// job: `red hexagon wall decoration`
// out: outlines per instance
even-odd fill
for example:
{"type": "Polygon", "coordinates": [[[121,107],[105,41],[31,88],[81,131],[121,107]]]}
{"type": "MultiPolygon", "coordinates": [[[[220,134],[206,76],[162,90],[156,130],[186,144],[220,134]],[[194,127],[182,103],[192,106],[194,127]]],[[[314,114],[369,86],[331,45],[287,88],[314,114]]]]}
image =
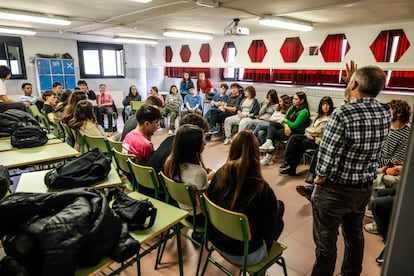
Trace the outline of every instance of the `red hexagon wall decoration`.
{"type": "Polygon", "coordinates": [[[253,40],[250,45],[249,49],[248,50],[248,54],[250,58],[251,62],[262,62],[267,52],[267,49],[265,44],[263,40],[253,40]]]}
{"type": "Polygon", "coordinates": [[[286,38],[280,49],[280,52],[285,63],[286,62],[297,62],[304,50],[304,49],[299,37],[294,37],[290,38],[286,38]]]}
{"type": "Polygon", "coordinates": [[[324,41],[320,48],[320,51],[323,57],[325,62],[342,62],[345,56],[349,50],[350,46],[345,35],[346,34],[334,34],[332,35],[328,35],[324,41]]]}
{"type": "Polygon", "coordinates": [[[209,43],[203,43],[200,48],[199,55],[201,59],[202,62],[208,62],[210,61],[211,53],[211,48],[209,43]]]}
{"type": "Polygon", "coordinates": [[[373,54],[377,62],[397,62],[402,56],[410,46],[410,43],[403,30],[401,29],[397,29],[395,30],[389,30],[381,31],[380,33],[373,42],[370,46],[371,51],[373,54]]]}
{"type": "Polygon", "coordinates": [[[180,55],[182,62],[188,62],[191,56],[191,51],[189,47],[189,45],[182,45],[180,52],[180,55]]]}
{"type": "Polygon", "coordinates": [[[173,53],[171,46],[165,46],[165,60],[166,62],[170,62],[172,61],[173,53]]]}

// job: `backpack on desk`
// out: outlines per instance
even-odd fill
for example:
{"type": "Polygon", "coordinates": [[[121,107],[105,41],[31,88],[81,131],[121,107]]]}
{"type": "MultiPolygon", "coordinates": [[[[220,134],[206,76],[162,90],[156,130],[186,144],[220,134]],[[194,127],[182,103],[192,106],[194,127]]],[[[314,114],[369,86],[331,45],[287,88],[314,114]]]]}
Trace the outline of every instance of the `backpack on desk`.
{"type": "Polygon", "coordinates": [[[36,125],[29,126],[18,126],[12,134],[11,137],[11,146],[19,148],[29,148],[43,145],[48,142],[48,138],[45,130],[43,130],[40,126],[36,125]]]}
{"type": "Polygon", "coordinates": [[[45,183],[49,188],[56,189],[82,187],[86,187],[94,184],[106,178],[111,169],[111,159],[104,154],[100,149],[96,148],[71,161],[67,162],[59,167],[48,172],[45,176],[45,183]]]}
{"type": "Polygon", "coordinates": [[[0,113],[0,137],[5,136],[10,136],[18,127],[35,125],[33,126],[40,126],[39,122],[30,114],[21,110],[13,109],[9,109],[4,112],[0,113]]]}

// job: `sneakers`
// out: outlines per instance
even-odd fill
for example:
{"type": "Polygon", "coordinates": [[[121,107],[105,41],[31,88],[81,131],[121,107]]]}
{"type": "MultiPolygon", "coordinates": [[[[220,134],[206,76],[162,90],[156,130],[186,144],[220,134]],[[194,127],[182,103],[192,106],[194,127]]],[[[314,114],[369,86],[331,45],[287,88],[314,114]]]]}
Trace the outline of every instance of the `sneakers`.
{"type": "Polygon", "coordinates": [[[231,143],[231,139],[230,138],[226,138],[224,141],[224,145],[227,145],[231,143]]]}
{"type": "Polygon", "coordinates": [[[266,142],[259,147],[260,150],[273,150],[276,148],[273,145],[271,140],[269,139],[267,139],[266,142]]]}
{"type": "Polygon", "coordinates": [[[205,137],[205,142],[210,142],[212,138],[212,135],[210,134],[206,134],[205,137]]]}
{"type": "Polygon", "coordinates": [[[266,154],[266,156],[262,159],[260,160],[260,164],[263,166],[271,165],[274,164],[273,159],[272,157],[274,157],[270,154],[266,154]]]}
{"type": "Polygon", "coordinates": [[[282,160],[280,167],[280,169],[283,169],[288,167],[288,163],[284,160],[282,160]]]}
{"type": "Polygon", "coordinates": [[[215,127],[211,127],[210,131],[205,134],[211,134],[209,135],[213,134],[217,134],[218,132],[217,128],[215,127]]]}
{"type": "Polygon", "coordinates": [[[311,189],[302,185],[298,185],[297,187],[296,185],[296,190],[300,195],[304,197],[310,201],[311,201],[311,195],[312,193],[311,189]]]}
{"type": "Polygon", "coordinates": [[[174,134],[174,130],[169,130],[168,133],[168,135],[173,135],[174,134]]]}
{"type": "Polygon", "coordinates": [[[372,218],[374,217],[372,211],[370,209],[366,209],[365,212],[365,216],[372,218]]]}
{"type": "Polygon", "coordinates": [[[286,168],[279,171],[279,175],[285,175],[296,176],[296,172],[295,168],[289,166],[287,167],[286,168]]]}
{"type": "Polygon", "coordinates": [[[380,234],[379,230],[378,229],[377,225],[374,220],[374,222],[370,223],[364,225],[364,229],[368,232],[372,234],[380,234]]]}

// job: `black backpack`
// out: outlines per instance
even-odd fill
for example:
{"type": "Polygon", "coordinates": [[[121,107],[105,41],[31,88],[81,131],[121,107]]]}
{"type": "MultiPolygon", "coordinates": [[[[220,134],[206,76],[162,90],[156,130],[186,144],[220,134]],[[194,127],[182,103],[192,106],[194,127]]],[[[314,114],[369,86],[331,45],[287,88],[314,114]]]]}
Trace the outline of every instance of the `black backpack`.
{"type": "Polygon", "coordinates": [[[58,189],[67,188],[84,187],[92,185],[106,178],[111,169],[111,159],[104,154],[97,148],[86,153],[81,156],[62,165],[57,168],[50,171],[45,175],[45,183],[49,188],[58,189]]]}
{"type": "Polygon", "coordinates": [[[6,195],[9,189],[11,182],[9,172],[7,168],[5,166],[1,165],[0,166],[0,200],[6,195]]]}
{"type": "Polygon", "coordinates": [[[36,125],[29,126],[18,126],[12,134],[11,139],[11,146],[19,148],[29,148],[43,145],[48,142],[48,138],[45,130],[43,130],[40,126],[36,125]]]}
{"type": "Polygon", "coordinates": [[[0,137],[3,136],[10,136],[14,131],[17,127],[33,125],[38,126],[40,126],[39,122],[30,114],[21,110],[15,109],[9,109],[4,112],[0,113],[0,137]]]}

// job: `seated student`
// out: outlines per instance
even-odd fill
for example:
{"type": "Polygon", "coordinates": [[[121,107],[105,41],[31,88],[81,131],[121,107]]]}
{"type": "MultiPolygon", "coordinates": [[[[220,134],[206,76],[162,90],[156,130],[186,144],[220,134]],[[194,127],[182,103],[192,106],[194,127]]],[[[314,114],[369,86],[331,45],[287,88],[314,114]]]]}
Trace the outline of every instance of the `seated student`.
{"type": "Polygon", "coordinates": [[[210,109],[205,113],[204,117],[209,121],[212,110],[217,110],[220,106],[224,105],[228,98],[228,96],[226,93],[228,89],[228,85],[226,83],[222,83],[220,86],[220,91],[217,95],[216,93],[210,103],[210,109]]]}
{"type": "Polygon", "coordinates": [[[64,110],[67,105],[69,101],[70,96],[72,93],[72,91],[70,90],[65,90],[61,95],[60,100],[57,104],[55,110],[55,117],[60,118],[61,118],[64,112],[64,110]]]}
{"type": "Polygon", "coordinates": [[[280,167],[280,175],[296,175],[296,169],[301,159],[304,152],[309,149],[316,149],[319,145],[322,138],[323,133],[331,114],[334,108],[332,99],[326,95],[320,100],[318,110],[318,114],[314,121],[312,122],[310,126],[305,129],[305,134],[292,134],[288,140],[287,146],[286,146],[282,163],[280,167]]]}
{"type": "Polygon", "coordinates": [[[160,117],[161,117],[160,111],[154,107],[146,104],[145,104],[139,108],[136,113],[136,117],[138,124],[136,128],[127,134],[123,141],[122,148],[123,153],[131,154],[135,155],[137,163],[142,165],[147,163],[154,151],[153,143],[152,145],[151,141],[151,137],[154,133],[158,127],[160,117]]]}
{"type": "Polygon", "coordinates": [[[32,84],[26,82],[21,85],[22,90],[24,94],[23,96],[20,96],[19,101],[25,104],[27,107],[33,104],[36,104],[40,111],[43,105],[43,98],[41,97],[32,96],[32,84]]]}
{"type": "Polygon", "coordinates": [[[273,122],[282,123],[286,113],[289,108],[291,107],[292,103],[291,98],[287,95],[283,95],[279,98],[279,102],[277,106],[276,105],[276,110],[272,113],[268,120],[263,120],[257,124],[253,132],[257,138],[260,145],[264,144],[266,140],[267,131],[269,124],[269,122],[273,122]]]}
{"type": "Polygon", "coordinates": [[[133,86],[130,86],[128,95],[124,98],[123,102],[122,102],[124,107],[122,113],[124,124],[129,117],[131,112],[131,101],[141,101],[141,95],[139,94],[137,89],[135,85],[131,85],[133,86]]]}
{"type": "Polygon", "coordinates": [[[242,98],[240,94],[240,88],[241,86],[234,82],[231,86],[232,91],[227,100],[225,104],[220,105],[217,110],[211,110],[210,117],[210,121],[209,121],[211,128],[211,132],[217,132],[216,125],[218,123],[223,123],[226,118],[230,116],[236,115],[240,105],[242,98]]]}
{"type": "MultiPolygon", "coordinates": [[[[181,126],[178,130],[174,140],[174,144],[171,153],[165,163],[164,172],[166,176],[177,181],[184,182],[193,186],[197,191],[196,198],[203,193],[207,188],[209,179],[213,177],[214,173],[211,169],[205,168],[202,162],[202,153],[205,147],[204,134],[204,130],[198,126],[185,124],[181,126]]],[[[196,225],[201,226],[205,224],[205,219],[202,213],[199,201],[197,201],[196,215],[193,212],[192,206],[185,205],[179,203],[179,206],[183,209],[189,212],[190,216],[185,219],[192,222],[194,216],[196,216],[196,225]]],[[[201,237],[201,233],[192,233],[194,239],[199,240],[201,237]]]]}
{"type": "Polygon", "coordinates": [[[67,123],[73,118],[75,111],[76,105],[79,101],[84,100],[88,100],[86,93],[84,91],[76,90],[70,95],[67,106],[65,108],[63,114],[61,118],[62,123],[68,124],[67,123]]]}
{"type": "Polygon", "coordinates": [[[112,95],[106,91],[106,85],[104,84],[100,84],[99,86],[100,94],[97,95],[97,102],[98,106],[103,114],[107,114],[108,120],[108,127],[106,130],[110,133],[114,132],[113,131],[113,112],[116,112],[113,107],[114,103],[113,102],[112,95]]]}
{"type": "MultiPolygon", "coordinates": [[[[97,123],[96,117],[93,111],[93,107],[92,103],[87,100],[81,100],[76,103],[74,115],[67,124],[70,128],[78,132],[82,135],[97,136],[103,136],[110,137],[106,136],[103,130],[97,123]]],[[[80,152],[81,149],[79,144],[77,140],[74,147],[80,152]]]]}
{"type": "Polygon", "coordinates": [[[182,113],[183,114],[191,113],[195,113],[202,114],[202,110],[201,109],[202,105],[202,101],[200,96],[195,94],[195,92],[194,87],[190,87],[188,91],[189,91],[189,94],[185,96],[184,101],[184,107],[182,113]]]}
{"type": "Polygon", "coordinates": [[[92,104],[94,108],[94,112],[96,116],[98,123],[103,129],[104,127],[104,118],[101,110],[98,106],[96,100],[97,99],[96,95],[94,91],[89,89],[87,84],[85,80],[79,80],[77,83],[78,87],[74,89],[77,90],[81,90],[85,92],[87,96],[89,101],[91,101],[92,104]]]}
{"type": "Polygon", "coordinates": [[[248,117],[242,118],[239,124],[239,131],[246,130],[255,129],[255,128],[258,123],[265,122],[269,121],[269,120],[271,116],[276,110],[279,103],[279,100],[276,89],[270,89],[267,94],[265,100],[262,104],[256,118],[248,117]]]}
{"type": "Polygon", "coordinates": [[[197,80],[197,92],[203,99],[205,98],[207,93],[212,92],[213,92],[213,86],[210,80],[205,76],[205,72],[199,72],[199,76],[197,80]]]}
{"type": "MultiPolygon", "coordinates": [[[[221,207],[237,212],[243,213],[248,217],[251,235],[251,239],[249,242],[249,249],[248,264],[252,265],[260,262],[266,258],[269,250],[274,241],[278,239],[284,227],[283,219],[284,209],[284,203],[277,199],[270,185],[266,182],[261,173],[257,140],[252,132],[248,131],[240,131],[235,137],[231,145],[227,161],[216,173],[209,186],[207,192],[209,199],[221,207]]],[[[243,242],[229,238],[213,228],[210,234],[211,241],[224,257],[233,263],[241,265],[243,262],[243,242]]]]}
{"type": "Polygon", "coordinates": [[[11,75],[11,70],[8,66],[0,65],[0,112],[3,112],[9,109],[19,109],[23,111],[27,111],[27,110],[26,106],[22,103],[21,102],[17,102],[7,96],[7,91],[5,83],[5,81],[10,79],[11,75]]]}
{"type": "Polygon", "coordinates": [[[175,121],[179,113],[179,110],[183,102],[182,96],[178,92],[176,85],[171,85],[170,89],[170,93],[166,96],[165,105],[161,113],[162,118],[161,116],[160,124],[161,128],[165,128],[165,118],[166,118],[169,113],[170,115],[170,121],[168,134],[170,135],[174,133],[175,129],[175,121]]]}
{"type": "Polygon", "coordinates": [[[242,122],[242,120],[247,118],[252,119],[256,118],[259,112],[260,108],[259,101],[255,98],[256,94],[256,90],[253,86],[249,86],[245,88],[245,98],[242,99],[238,109],[236,115],[231,116],[227,117],[224,121],[225,138],[224,145],[231,143],[231,136],[232,126],[242,122]]]}
{"type": "MultiPolygon", "coordinates": [[[[137,127],[138,123],[136,117],[137,116],[131,116],[126,122],[124,126],[123,131],[120,138],[115,140],[119,141],[123,141],[124,140],[126,135],[137,127]]],[[[158,97],[154,96],[150,96],[145,100],[145,104],[152,106],[157,109],[161,112],[162,108],[162,104],[161,100],[158,97]]]]}
{"type": "Polygon", "coordinates": [[[44,103],[42,110],[46,113],[49,121],[52,125],[55,125],[55,116],[54,111],[57,99],[56,96],[55,92],[52,91],[52,90],[48,90],[44,92],[42,96],[44,103]]]}
{"type": "Polygon", "coordinates": [[[163,95],[158,94],[158,92],[159,92],[157,87],[156,86],[152,86],[150,89],[150,95],[153,96],[157,97],[161,100],[162,104],[162,106],[164,106],[165,102],[163,95]]]}
{"type": "Polygon", "coordinates": [[[59,102],[61,101],[61,97],[63,93],[63,87],[62,83],[58,82],[54,82],[52,85],[52,90],[56,93],[57,101],[59,102]]]}
{"type": "Polygon", "coordinates": [[[180,92],[182,96],[183,99],[185,99],[185,96],[189,94],[189,89],[190,87],[194,87],[194,84],[192,80],[191,79],[189,72],[183,72],[182,81],[181,79],[180,86],[180,92]]]}
{"type": "Polygon", "coordinates": [[[309,106],[305,92],[297,92],[293,98],[293,106],[289,108],[284,119],[282,123],[270,122],[267,133],[266,142],[260,146],[260,149],[265,150],[271,150],[275,148],[273,144],[273,140],[282,141],[286,140],[293,134],[303,134],[305,129],[309,123],[309,106]]]}

